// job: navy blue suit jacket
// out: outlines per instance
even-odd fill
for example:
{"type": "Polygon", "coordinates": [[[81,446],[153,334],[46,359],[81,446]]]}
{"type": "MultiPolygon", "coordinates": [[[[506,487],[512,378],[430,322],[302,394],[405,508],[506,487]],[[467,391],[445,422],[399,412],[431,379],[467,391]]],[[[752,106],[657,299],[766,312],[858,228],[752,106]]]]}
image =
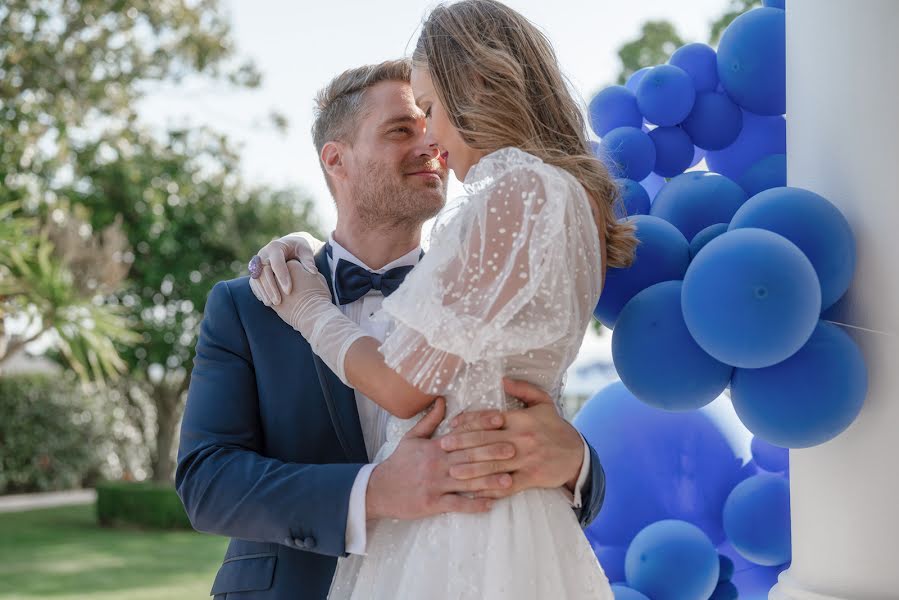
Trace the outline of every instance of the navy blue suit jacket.
{"type": "MultiPolygon", "coordinates": [[[[232,538],[210,593],[218,599],[319,600],[326,598],[338,556],[345,555],[345,533],[350,492],[359,469],[368,461],[353,393],[311,351],[305,339],[254,297],[246,277],[215,284],[206,303],[181,433],[175,485],[195,529],[232,538]]],[[[583,526],[595,519],[604,498],[605,479],[598,459],[591,447],[591,475],[584,490],[584,507],[577,512],[583,526]]],[[[330,269],[323,251],[315,257],[319,269],[330,282],[330,269]]]]}

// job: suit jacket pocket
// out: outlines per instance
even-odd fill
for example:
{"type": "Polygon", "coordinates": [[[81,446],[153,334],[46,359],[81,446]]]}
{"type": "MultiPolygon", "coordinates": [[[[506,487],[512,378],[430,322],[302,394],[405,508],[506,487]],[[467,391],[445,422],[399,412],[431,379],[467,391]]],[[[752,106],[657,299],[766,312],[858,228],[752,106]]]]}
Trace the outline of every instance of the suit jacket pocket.
{"type": "Polygon", "coordinates": [[[239,592],[268,590],[272,585],[275,566],[277,558],[276,553],[272,552],[234,556],[224,561],[217,574],[210,595],[239,592]]]}

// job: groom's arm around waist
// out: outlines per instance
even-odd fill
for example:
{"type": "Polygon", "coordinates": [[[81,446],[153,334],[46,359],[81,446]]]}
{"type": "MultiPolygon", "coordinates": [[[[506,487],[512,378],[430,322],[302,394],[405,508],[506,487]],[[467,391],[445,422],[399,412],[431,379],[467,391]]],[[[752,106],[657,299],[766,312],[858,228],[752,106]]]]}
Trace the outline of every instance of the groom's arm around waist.
{"type": "Polygon", "coordinates": [[[590,466],[586,481],[581,491],[582,506],[574,510],[582,527],[588,527],[598,515],[604,501],[606,484],[605,474],[596,451],[590,446],[589,442],[585,442],[590,454],[590,466]]]}
{"type": "Polygon", "coordinates": [[[263,433],[259,418],[257,387],[247,339],[227,283],[218,283],[208,297],[200,333],[181,433],[175,485],[192,524],[197,530],[242,539],[279,543],[298,549],[336,556],[345,554],[345,534],[350,493],[361,464],[296,464],[261,455],[263,433]]]}

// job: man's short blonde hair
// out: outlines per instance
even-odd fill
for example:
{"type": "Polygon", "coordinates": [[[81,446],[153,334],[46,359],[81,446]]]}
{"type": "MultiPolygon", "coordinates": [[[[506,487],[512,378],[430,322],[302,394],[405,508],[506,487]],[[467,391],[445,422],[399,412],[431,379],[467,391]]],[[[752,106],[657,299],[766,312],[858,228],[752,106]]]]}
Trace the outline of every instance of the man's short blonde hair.
{"type": "MultiPolygon", "coordinates": [[[[411,74],[411,63],[407,58],[382,62],[381,64],[367,65],[345,71],[336,77],[316,95],[315,119],[312,128],[312,138],[319,157],[326,142],[337,140],[352,143],[354,139],[358,121],[363,112],[366,91],[375,84],[385,81],[409,82],[411,74]]],[[[322,166],[329,188],[333,192],[330,179],[322,166]]]]}

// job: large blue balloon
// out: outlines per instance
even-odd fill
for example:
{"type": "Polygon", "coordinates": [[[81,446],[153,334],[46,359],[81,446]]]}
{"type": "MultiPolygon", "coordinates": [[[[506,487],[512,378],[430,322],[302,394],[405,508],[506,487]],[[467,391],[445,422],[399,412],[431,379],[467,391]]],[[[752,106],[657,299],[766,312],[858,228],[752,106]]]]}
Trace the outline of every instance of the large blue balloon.
{"type": "Polygon", "coordinates": [[[780,472],[787,472],[789,468],[789,451],[785,448],[773,445],[759,438],[754,436],[751,443],[751,450],[754,462],[762,469],[769,472],[779,473],[780,472]]]}
{"type": "Polygon", "coordinates": [[[761,115],[782,115],[786,110],[785,15],[784,11],[773,8],[757,8],[740,15],[725,30],[720,41],[717,54],[719,79],[727,93],[739,104],[748,110],[761,115]]]}
{"type": "Polygon", "coordinates": [[[820,313],[821,294],[814,268],[799,248],[782,236],[760,229],[737,229],[718,236],[707,244],[692,261],[684,279],[682,303],[686,325],[697,343],[708,353],[724,363],[751,369],[771,366],[792,356],[806,343],[814,330],[820,313]]]}
{"type": "Polygon", "coordinates": [[[689,245],[684,237],[675,227],[661,219],[647,215],[638,215],[628,219],[636,225],[636,236],[640,243],[637,247],[632,265],[627,268],[608,268],[602,292],[594,311],[594,317],[607,327],[613,328],[623,307],[639,292],[656,283],[663,281],[682,279],[690,262],[689,245]]]}
{"type": "Polygon", "coordinates": [[[785,154],[774,154],[761,159],[746,170],[738,182],[750,198],[763,191],[777,187],[783,187],[787,185],[787,167],[785,154]]]}
{"type": "Polygon", "coordinates": [[[766,190],[754,196],[737,211],[729,226],[729,230],[751,227],[765,229],[783,236],[798,246],[808,258],[814,267],[821,286],[822,309],[830,308],[848,289],[854,273],[856,258],[855,240],[849,223],[837,207],[818,194],[801,188],[780,187],[766,190]]]}
{"type": "Polygon", "coordinates": [[[664,177],[673,177],[682,173],[689,167],[695,153],[695,147],[688,134],[681,127],[657,127],[648,133],[656,148],[656,161],[653,171],[657,174],[664,177]]]}
{"type": "Polygon", "coordinates": [[[689,135],[695,145],[706,150],[722,150],[735,142],[743,128],[743,113],[738,105],[733,102],[726,94],[713,91],[709,91],[698,94],[692,110],[681,125],[689,135]]]}
{"type": "Polygon", "coordinates": [[[648,122],[661,126],[671,126],[679,124],[685,119],[692,109],[696,94],[692,79],[683,69],[670,65],[659,65],[651,69],[642,79],[637,89],[636,94],[638,106],[648,122]]]}
{"type": "Polygon", "coordinates": [[[737,600],[739,597],[739,592],[735,585],[730,581],[721,581],[717,586],[708,600],[737,600]]]}
{"type": "Polygon", "coordinates": [[[624,585],[617,584],[611,586],[615,600],[650,600],[645,595],[631,588],[624,585]]]}
{"type": "Polygon", "coordinates": [[[705,150],[698,147],[694,146],[694,152],[693,157],[691,161],[690,167],[693,167],[700,163],[705,158],[706,152],[705,150]]]}
{"type": "Polygon", "coordinates": [[[766,156],[786,153],[786,120],[781,116],[760,116],[743,110],[743,125],[737,138],[730,146],[721,150],[708,152],[706,159],[709,169],[727,176],[735,181],[739,180],[750,167],[766,156]]]}
{"type": "Polygon", "coordinates": [[[757,436],[775,445],[788,448],[805,448],[823,443],[837,436],[854,421],[862,407],[867,390],[867,371],[861,352],[851,337],[835,325],[820,320],[806,344],[790,358],[779,364],[763,369],[736,369],[732,381],[731,396],[735,410],[746,427],[757,436]]]}
{"type": "Polygon", "coordinates": [[[628,584],[655,600],[707,600],[718,585],[719,569],[718,553],[712,543],[702,530],[691,524],[677,520],[665,520],[651,524],[637,534],[628,549],[625,566],[628,584]]]}
{"type": "Polygon", "coordinates": [[[719,553],[733,560],[735,568],[731,582],[738,588],[740,600],[768,600],[768,593],[777,581],[778,574],[783,570],[788,567],[789,563],[772,567],[758,565],[747,560],[735,550],[730,543],[726,542],[718,546],[719,553]]]}
{"type": "Polygon", "coordinates": [[[650,214],[669,222],[679,229],[686,239],[692,240],[697,233],[709,226],[718,223],[729,223],[734,215],[748,198],[742,188],[731,180],[724,176],[703,171],[691,171],[671,179],[657,195],[653,202],[650,214]]]}
{"type": "Polygon", "coordinates": [[[589,121],[593,130],[598,136],[602,137],[615,128],[626,126],[640,128],[643,123],[643,117],[638,107],[635,94],[623,86],[615,85],[601,90],[591,101],[588,107],[589,121]]]}
{"type": "Polygon", "coordinates": [[[643,215],[648,214],[650,210],[650,198],[648,193],[644,187],[639,183],[630,179],[619,178],[615,179],[618,188],[626,215],[617,215],[620,219],[626,216],[643,215]]]}
{"type": "Polygon", "coordinates": [[[707,409],[682,413],[667,412],[649,406],[636,399],[620,381],[601,390],[585,404],[574,420],[574,424],[598,453],[609,482],[602,510],[585,532],[595,545],[625,546],[645,526],[662,519],[681,519],[697,525],[717,544],[725,540],[721,518],[723,503],[735,484],[755,471],[743,471],[741,458],[735,454],[734,444],[724,433],[725,427],[736,429],[736,416],[731,416],[735,423],[721,420],[721,427],[706,413],[707,409]]]}
{"type": "Polygon", "coordinates": [[[699,251],[713,239],[726,232],[728,228],[728,223],[717,223],[702,230],[694,236],[690,243],[690,252],[691,260],[697,255],[699,251]]]}
{"type": "Polygon", "coordinates": [[[791,559],[790,526],[790,495],[789,482],[778,474],[762,473],[740,482],[730,494],[724,506],[723,515],[725,531],[732,546],[743,556],[754,563],[767,566],[777,566],[791,559]]]}
{"type": "Polygon", "coordinates": [[[628,78],[625,84],[625,87],[635,94],[640,83],[645,75],[653,68],[648,66],[640,69],[631,74],[628,78]]]}
{"type": "Polygon", "coordinates": [[[620,127],[610,131],[602,138],[600,146],[600,157],[614,176],[640,181],[649,175],[655,165],[656,155],[655,146],[646,132],[634,127],[620,127]]]}
{"type": "Polygon", "coordinates": [[[711,357],[692,338],[684,322],[681,306],[682,281],[666,281],[647,288],[630,300],[621,312],[614,330],[611,347],[615,367],[622,381],[639,400],[658,408],[674,411],[694,410],[711,402],[723,392],[731,379],[733,368],[711,357]]]}
{"type": "Polygon", "coordinates": [[[706,44],[698,43],[692,43],[681,47],[673,53],[668,62],[671,65],[677,66],[689,74],[694,84],[696,92],[705,92],[715,90],[719,82],[717,70],[717,58],[715,50],[706,44]]]}
{"type": "Polygon", "coordinates": [[[785,10],[785,0],[763,0],[763,6],[767,7],[776,8],[783,10],[785,10]]]}

